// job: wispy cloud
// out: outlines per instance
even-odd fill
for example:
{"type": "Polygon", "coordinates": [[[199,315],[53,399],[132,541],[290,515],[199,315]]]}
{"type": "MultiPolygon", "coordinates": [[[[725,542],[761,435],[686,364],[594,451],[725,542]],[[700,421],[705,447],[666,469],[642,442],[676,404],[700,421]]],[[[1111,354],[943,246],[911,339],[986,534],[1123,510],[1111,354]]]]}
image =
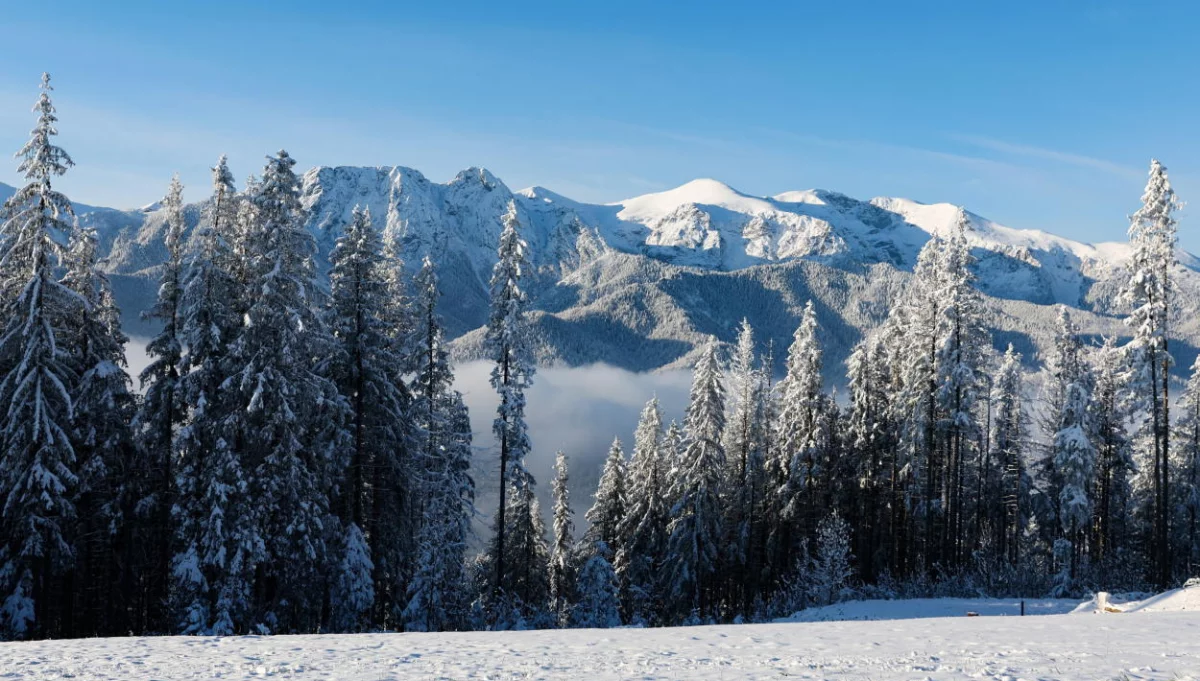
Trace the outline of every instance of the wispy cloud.
{"type": "Polygon", "coordinates": [[[950,134],[949,138],[974,146],[1010,155],[1047,160],[1070,165],[1098,170],[1126,178],[1138,178],[1144,173],[1140,170],[1095,157],[1025,144],[1013,143],[978,135],[962,134],[950,134]]]}
{"type": "Polygon", "coordinates": [[[983,170],[1014,172],[1024,174],[1029,172],[1029,168],[1004,161],[978,156],[968,155],[923,147],[864,139],[838,139],[768,128],[755,128],[758,132],[790,140],[797,143],[828,148],[875,152],[882,152],[922,156],[983,170]]]}

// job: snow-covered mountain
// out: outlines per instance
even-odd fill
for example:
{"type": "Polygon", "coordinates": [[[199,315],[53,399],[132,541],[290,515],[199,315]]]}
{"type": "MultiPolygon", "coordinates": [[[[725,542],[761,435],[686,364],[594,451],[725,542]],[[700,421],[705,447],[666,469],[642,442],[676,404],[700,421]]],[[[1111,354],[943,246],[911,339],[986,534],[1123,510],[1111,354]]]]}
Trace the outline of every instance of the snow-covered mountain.
{"type": "MultiPolygon", "coordinates": [[[[856,199],[826,190],[793,191],[770,197],[749,196],[715,180],[699,179],[673,189],[605,205],[580,203],[538,186],[514,192],[487,170],[471,167],[444,184],[431,181],[416,170],[400,167],[320,167],[303,175],[302,197],[323,261],[356,205],[368,207],[379,224],[402,244],[405,261],[415,268],[427,254],[438,264],[445,292],[444,311],[460,357],[478,355],[487,302],[486,291],[505,205],[515,200],[536,275],[530,285],[544,361],[577,364],[602,361],[637,370],[686,365],[698,343],[711,333],[729,341],[744,315],[781,351],[787,346],[800,309],[810,297],[818,308],[834,376],[852,343],[881,320],[914,264],[919,250],[933,235],[948,235],[965,210],[949,204],[924,204],[901,198],[856,199]]],[[[1126,243],[1086,244],[1039,231],[1010,228],[965,211],[977,262],[978,285],[992,306],[996,345],[1012,342],[1029,356],[1036,355],[1055,302],[1078,309],[1086,333],[1123,333],[1112,304],[1129,250],[1126,243]]],[[[155,293],[156,267],[164,258],[162,213],[153,203],[142,210],[120,211],[80,206],[81,220],[98,228],[108,254],[106,262],[131,325],[137,333],[137,311],[147,306],[155,293]]],[[[1200,335],[1199,308],[1183,316],[1180,326],[1182,366],[1188,366],[1200,335]]],[[[1180,281],[1185,291],[1200,294],[1200,260],[1181,251],[1180,281]]],[[[191,204],[186,211],[190,224],[199,220],[202,204],[191,204]]],[[[1200,306],[1200,295],[1184,295],[1185,306],[1200,306]]]]}
{"type": "MultiPolygon", "coordinates": [[[[676,264],[730,271],[760,264],[803,259],[845,268],[883,262],[910,271],[920,249],[932,235],[949,236],[964,209],[948,204],[924,204],[906,199],[883,197],[864,202],[826,190],[791,191],[772,197],[752,197],[715,180],[699,179],[665,192],[641,196],[608,206],[588,206],[566,200],[535,187],[518,193],[529,201],[558,205],[583,217],[585,223],[596,225],[608,244],[624,252],[640,253],[676,264]]],[[[980,261],[977,272],[982,290],[997,297],[1078,306],[1086,297],[1092,282],[1112,276],[1128,256],[1127,243],[1086,244],[1035,230],[1012,229],[968,212],[969,238],[980,261]]],[[[1181,259],[1194,268],[1198,261],[1184,252],[1181,259]]]]}

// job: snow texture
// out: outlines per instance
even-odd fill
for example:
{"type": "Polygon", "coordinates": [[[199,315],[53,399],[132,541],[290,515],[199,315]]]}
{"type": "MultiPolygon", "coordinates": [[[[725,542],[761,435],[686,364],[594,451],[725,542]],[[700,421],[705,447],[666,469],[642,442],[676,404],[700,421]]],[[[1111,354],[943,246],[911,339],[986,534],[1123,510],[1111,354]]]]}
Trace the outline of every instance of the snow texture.
{"type": "MultiPolygon", "coordinates": [[[[91,639],[6,644],[0,648],[0,675],[33,680],[71,678],[83,681],[158,679],[334,679],[354,681],[385,679],[688,679],[694,681],[781,678],[865,680],[870,679],[1002,680],[1015,679],[1167,679],[1187,681],[1200,678],[1200,614],[1193,612],[1152,612],[1118,615],[1075,614],[1034,617],[965,617],[965,608],[989,615],[987,602],[955,601],[949,616],[920,621],[785,623],[676,628],[465,633],[91,639]]],[[[894,603],[939,609],[942,601],[871,603],[873,609],[894,603]]],[[[996,609],[1015,604],[997,601],[996,609]]]]}

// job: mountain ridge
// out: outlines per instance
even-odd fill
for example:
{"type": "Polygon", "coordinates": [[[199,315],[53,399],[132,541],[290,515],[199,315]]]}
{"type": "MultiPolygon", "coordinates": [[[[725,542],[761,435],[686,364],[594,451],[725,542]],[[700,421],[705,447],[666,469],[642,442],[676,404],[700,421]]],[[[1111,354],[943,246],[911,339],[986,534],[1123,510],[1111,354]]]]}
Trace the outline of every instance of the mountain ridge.
{"type": "MultiPolygon", "coordinates": [[[[603,362],[638,370],[685,366],[709,333],[730,341],[739,318],[746,315],[783,354],[806,296],[822,301],[820,315],[832,365],[842,361],[853,343],[882,320],[915,263],[918,251],[932,236],[947,236],[963,216],[976,260],[977,283],[992,311],[993,341],[998,347],[1012,340],[1033,360],[1044,345],[1043,331],[1030,317],[1052,319],[1051,305],[1063,304],[1078,310],[1085,333],[1121,334],[1115,301],[1129,246],[1122,243],[1084,243],[1041,231],[1009,228],[954,205],[880,196],[865,202],[831,190],[809,189],[755,197],[709,177],[610,204],[588,204],[539,186],[513,191],[485,168],[467,168],[445,183],[433,182],[419,171],[401,166],[322,166],[307,171],[301,178],[301,195],[318,248],[318,261],[324,271],[328,254],[355,206],[367,207],[388,237],[395,239],[410,270],[427,255],[435,259],[444,288],[443,311],[459,358],[481,356],[481,329],[487,314],[487,284],[506,205],[514,200],[530,249],[530,290],[542,362],[574,364],[603,362]]],[[[136,314],[153,301],[158,267],[164,257],[162,211],[153,204],[138,210],[91,209],[79,218],[100,232],[105,263],[133,334],[150,334],[136,314]]],[[[1200,273],[1195,256],[1181,251],[1180,280],[1184,290],[1200,294],[1200,273]]],[[[1200,341],[1200,323],[1192,313],[1176,328],[1184,343],[1182,361],[1200,341]]],[[[189,227],[199,222],[203,201],[185,207],[189,227]]],[[[1189,309],[1200,296],[1181,296],[1189,309]]]]}

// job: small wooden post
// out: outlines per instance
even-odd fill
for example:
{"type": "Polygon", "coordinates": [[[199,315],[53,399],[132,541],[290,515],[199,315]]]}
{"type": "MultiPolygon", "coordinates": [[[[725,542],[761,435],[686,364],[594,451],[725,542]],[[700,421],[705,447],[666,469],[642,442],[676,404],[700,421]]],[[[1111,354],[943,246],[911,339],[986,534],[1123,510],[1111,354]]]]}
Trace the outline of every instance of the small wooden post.
{"type": "Polygon", "coordinates": [[[1025,602],[1022,598],[1020,605],[1020,614],[1021,616],[1025,616],[1025,602]]]}

